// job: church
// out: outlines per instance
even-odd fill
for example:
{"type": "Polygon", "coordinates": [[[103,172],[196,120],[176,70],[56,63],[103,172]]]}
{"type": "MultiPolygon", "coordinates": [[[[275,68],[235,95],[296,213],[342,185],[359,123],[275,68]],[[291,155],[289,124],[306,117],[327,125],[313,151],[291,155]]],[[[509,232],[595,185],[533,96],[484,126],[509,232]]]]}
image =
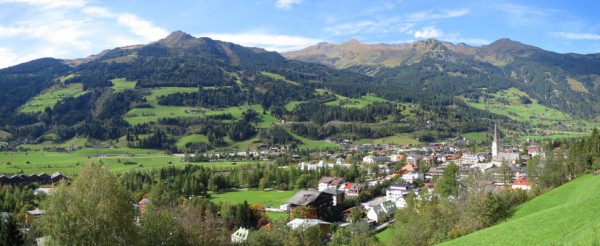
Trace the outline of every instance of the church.
{"type": "Polygon", "coordinates": [[[500,149],[497,126],[495,124],[494,127],[494,132],[492,145],[491,150],[492,157],[491,159],[491,163],[497,166],[500,166],[506,164],[514,164],[518,161],[520,157],[518,152],[509,151],[501,151],[500,149]]]}

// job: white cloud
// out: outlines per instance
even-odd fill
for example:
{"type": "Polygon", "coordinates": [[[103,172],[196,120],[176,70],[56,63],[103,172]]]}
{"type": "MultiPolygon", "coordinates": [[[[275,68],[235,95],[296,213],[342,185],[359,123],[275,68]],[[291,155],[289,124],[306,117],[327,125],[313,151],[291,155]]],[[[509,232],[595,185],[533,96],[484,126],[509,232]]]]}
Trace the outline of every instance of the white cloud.
{"type": "Polygon", "coordinates": [[[392,9],[395,7],[394,4],[388,2],[380,5],[368,8],[361,12],[362,15],[370,15],[381,12],[387,11],[392,9]]]}
{"type": "Polygon", "coordinates": [[[274,5],[278,8],[287,10],[291,9],[293,5],[301,4],[302,0],[277,0],[276,4],[274,5]]]}
{"type": "Polygon", "coordinates": [[[35,6],[37,6],[48,9],[53,8],[75,8],[82,7],[86,5],[86,1],[84,0],[0,0],[0,3],[8,3],[25,4],[35,6]]]}
{"type": "Polygon", "coordinates": [[[266,50],[282,52],[302,49],[323,41],[317,39],[298,36],[283,35],[259,33],[240,33],[236,34],[216,33],[199,34],[198,36],[209,37],[213,39],[230,42],[250,47],[258,47],[266,49],[266,50]]]}
{"type": "Polygon", "coordinates": [[[18,58],[16,54],[15,54],[8,49],[6,48],[0,47],[0,67],[5,67],[16,64],[18,58]]]}
{"type": "Polygon", "coordinates": [[[429,26],[415,32],[414,35],[415,38],[421,39],[438,38],[443,36],[444,35],[442,31],[432,26],[429,26]]]}
{"type": "Polygon", "coordinates": [[[159,39],[169,34],[165,29],[155,26],[151,23],[147,21],[143,20],[132,14],[125,13],[119,15],[117,19],[119,24],[129,27],[130,31],[143,38],[147,41],[151,41],[159,39]]]}
{"type": "Polygon", "coordinates": [[[567,39],[576,40],[600,40],[600,36],[599,34],[589,33],[582,33],[562,32],[558,32],[554,34],[556,35],[567,39]]]}
{"type": "Polygon", "coordinates": [[[102,6],[89,5],[86,0],[0,0],[0,7],[19,7],[20,12],[15,12],[11,19],[0,23],[0,36],[4,48],[1,52],[0,67],[12,65],[41,57],[72,58],[84,57],[113,47],[152,42],[169,34],[166,30],[157,26],[150,22],[130,13],[124,12],[115,12],[102,6]]]}
{"type": "Polygon", "coordinates": [[[463,16],[469,13],[471,11],[468,9],[456,9],[454,10],[446,10],[437,12],[427,11],[419,12],[411,14],[405,19],[408,21],[415,22],[419,22],[432,20],[443,19],[454,18],[463,16]]]}

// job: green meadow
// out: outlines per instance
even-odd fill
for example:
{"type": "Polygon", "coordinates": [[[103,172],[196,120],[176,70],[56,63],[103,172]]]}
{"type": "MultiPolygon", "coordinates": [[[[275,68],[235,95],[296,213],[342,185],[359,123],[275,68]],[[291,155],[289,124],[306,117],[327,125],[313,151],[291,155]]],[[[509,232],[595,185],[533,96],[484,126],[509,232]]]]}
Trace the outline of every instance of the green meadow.
{"type": "Polygon", "coordinates": [[[600,245],[600,193],[600,176],[595,176],[588,174],[553,190],[541,195],[526,203],[521,205],[507,221],[486,229],[468,235],[446,243],[443,245],[600,245]]]}
{"type": "Polygon", "coordinates": [[[374,96],[363,96],[360,98],[350,98],[339,95],[336,94],[337,100],[325,103],[325,105],[332,106],[341,106],[349,108],[363,108],[371,104],[378,102],[385,102],[388,100],[374,96]]]}
{"type": "Polygon", "coordinates": [[[462,134],[462,137],[466,138],[470,140],[479,141],[483,141],[488,139],[488,132],[472,132],[468,133],[462,134]]]}
{"type": "Polygon", "coordinates": [[[285,81],[285,82],[293,85],[299,85],[297,86],[301,85],[297,82],[286,79],[284,76],[277,74],[266,72],[262,71],[261,74],[267,76],[276,80],[280,80],[285,81]]]}
{"type": "Polygon", "coordinates": [[[171,118],[194,117],[203,117],[211,115],[225,114],[230,113],[236,119],[242,119],[242,113],[251,108],[258,112],[260,118],[259,127],[267,127],[278,121],[269,114],[262,114],[263,109],[259,104],[244,106],[236,106],[214,110],[198,107],[170,106],[159,105],[157,102],[157,97],[177,93],[189,93],[196,92],[197,88],[171,87],[163,87],[150,90],[150,95],[146,96],[146,99],[154,108],[134,108],[127,113],[125,120],[129,123],[133,125],[152,122],[156,122],[160,118],[171,118]]]}
{"type": "Polygon", "coordinates": [[[547,126],[556,124],[560,122],[575,122],[574,118],[567,114],[540,104],[535,99],[531,99],[531,104],[523,104],[520,100],[521,97],[529,97],[526,93],[514,88],[510,88],[510,89],[491,94],[487,94],[491,97],[488,99],[481,98],[477,100],[471,100],[463,98],[466,103],[473,107],[484,110],[487,110],[493,113],[506,116],[513,120],[524,122],[529,122],[535,126],[547,126]]]}
{"type": "Polygon", "coordinates": [[[377,144],[401,144],[406,145],[411,144],[416,145],[420,143],[419,141],[410,137],[410,134],[401,134],[399,135],[391,136],[383,138],[373,139],[360,139],[352,143],[356,145],[361,145],[366,143],[377,144]]]}
{"type": "Polygon", "coordinates": [[[75,151],[71,153],[44,152],[40,151],[18,152],[0,152],[0,173],[15,173],[22,172],[26,174],[39,173],[43,172],[48,173],[60,172],[72,175],[78,173],[80,168],[89,161],[106,165],[114,172],[122,172],[132,170],[137,170],[159,168],[167,166],[175,166],[182,167],[189,164],[194,165],[201,165],[212,168],[225,167],[233,167],[246,164],[248,162],[238,162],[234,163],[227,161],[190,163],[182,162],[180,157],[171,156],[143,150],[129,151],[133,149],[117,149],[112,151],[108,150],[103,151],[91,149],[84,149],[79,151],[75,151]]]}
{"type": "Polygon", "coordinates": [[[135,88],[137,82],[135,81],[128,81],[124,78],[119,78],[111,80],[112,84],[113,84],[112,89],[116,92],[122,91],[127,89],[131,89],[135,88]]]}
{"type": "Polygon", "coordinates": [[[72,83],[74,84],[62,85],[63,84],[53,86],[39,95],[35,97],[22,106],[19,111],[24,113],[33,112],[42,112],[46,107],[53,108],[56,103],[64,98],[72,97],[76,97],[85,93],[83,90],[83,85],[80,83],[72,83]]]}

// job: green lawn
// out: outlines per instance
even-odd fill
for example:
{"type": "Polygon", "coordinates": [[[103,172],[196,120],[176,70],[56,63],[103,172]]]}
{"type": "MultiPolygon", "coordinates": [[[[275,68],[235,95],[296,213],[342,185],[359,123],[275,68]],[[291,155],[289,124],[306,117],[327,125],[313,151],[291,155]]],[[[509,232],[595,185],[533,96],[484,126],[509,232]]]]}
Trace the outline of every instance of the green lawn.
{"type": "Polygon", "coordinates": [[[237,190],[224,193],[214,194],[211,195],[211,201],[216,202],[220,202],[229,201],[235,203],[241,203],[245,200],[250,204],[261,204],[268,208],[270,206],[267,206],[269,203],[271,208],[279,208],[280,205],[285,202],[295,194],[296,194],[296,191],[270,191],[248,190],[237,190]]]}
{"type": "Polygon", "coordinates": [[[40,94],[29,101],[18,110],[23,113],[32,112],[42,112],[46,107],[53,108],[56,103],[64,98],[72,97],[76,97],[83,94],[83,85],[80,83],[72,83],[74,84],[62,85],[56,85],[45,91],[40,94]]]}
{"type": "Polygon", "coordinates": [[[271,221],[278,221],[282,219],[287,219],[289,218],[289,214],[287,213],[282,213],[270,212],[266,212],[267,215],[271,221]]]}
{"type": "Polygon", "coordinates": [[[117,78],[110,81],[114,84],[113,85],[112,87],[114,91],[119,92],[117,91],[122,91],[127,89],[131,89],[135,88],[137,82],[135,81],[128,81],[124,78],[117,78]]]}
{"type": "Polygon", "coordinates": [[[376,234],[375,233],[375,238],[380,242],[381,242],[385,245],[389,244],[390,240],[394,233],[394,229],[393,226],[390,226],[376,234]]]}
{"type": "Polygon", "coordinates": [[[446,243],[446,245],[600,245],[600,193],[600,177],[588,174],[540,196],[518,207],[513,216],[505,222],[446,243]]]}
{"type": "Polygon", "coordinates": [[[410,138],[410,134],[400,134],[400,135],[385,137],[386,138],[372,139],[360,139],[356,141],[353,142],[353,144],[360,145],[367,143],[376,144],[401,144],[406,145],[411,144],[415,145],[420,143],[419,141],[412,138],[410,138]]]}

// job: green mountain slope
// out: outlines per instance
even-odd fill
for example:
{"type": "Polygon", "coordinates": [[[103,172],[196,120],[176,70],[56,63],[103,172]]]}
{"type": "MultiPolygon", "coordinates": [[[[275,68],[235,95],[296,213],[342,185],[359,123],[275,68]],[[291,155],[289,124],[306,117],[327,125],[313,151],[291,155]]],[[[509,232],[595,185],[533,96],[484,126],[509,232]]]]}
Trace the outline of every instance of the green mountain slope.
{"type": "Polygon", "coordinates": [[[444,245],[596,245],[600,244],[600,188],[600,177],[588,174],[540,196],[520,206],[512,217],[507,221],[503,223],[443,244],[444,245]]]}

